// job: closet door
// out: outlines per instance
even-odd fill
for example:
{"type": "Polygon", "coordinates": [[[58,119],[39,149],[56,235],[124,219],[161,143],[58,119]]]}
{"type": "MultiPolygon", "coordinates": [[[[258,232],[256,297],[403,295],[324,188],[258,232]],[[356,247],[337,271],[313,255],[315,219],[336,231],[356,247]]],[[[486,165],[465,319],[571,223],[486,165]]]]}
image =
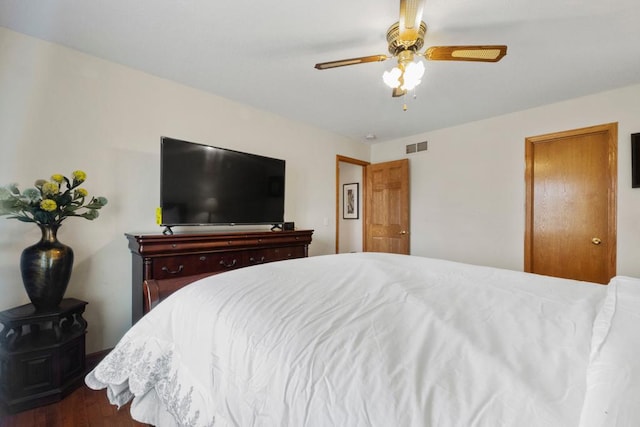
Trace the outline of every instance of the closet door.
{"type": "Polygon", "coordinates": [[[553,276],[607,284],[616,273],[616,210],[617,188],[617,123],[527,138],[525,151],[526,165],[526,217],[525,240],[525,271],[553,276]]]}

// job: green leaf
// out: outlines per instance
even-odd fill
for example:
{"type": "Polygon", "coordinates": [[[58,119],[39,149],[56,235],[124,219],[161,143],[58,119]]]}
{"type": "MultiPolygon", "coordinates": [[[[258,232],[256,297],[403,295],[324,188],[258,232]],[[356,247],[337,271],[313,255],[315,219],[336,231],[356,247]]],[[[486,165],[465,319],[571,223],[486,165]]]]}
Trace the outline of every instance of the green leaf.
{"type": "Polygon", "coordinates": [[[24,197],[30,201],[40,200],[40,193],[37,189],[33,188],[28,188],[24,190],[23,195],[24,197]]]}
{"type": "Polygon", "coordinates": [[[68,204],[71,203],[72,199],[71,194],[70,196],[69,192],[66,192],[61,195],[55,198],[56,202],[57,202],[58,206],[63,206],[68,204]]]}
{"type": "Polygon", "coordinates": [[[6,200],[12,197],[13,197],[9,189],[5,187],[0,187],[0,201],[6,200]]]}
{"type": "Polygon", "coordinates": [[[55,214],[43,211],[39,210],[41,211],[38,211],[34,212],[34,219],[39,223],[46,224],[50,224],[54,222],[55,222],[55,214]]]}
{"type": "Polygon", "coordinates": [[[92,220],[98,218],[99,214],[98,210],[92,209],[87,212],[79,216],[81,216],[87,219],[92,220]]]}

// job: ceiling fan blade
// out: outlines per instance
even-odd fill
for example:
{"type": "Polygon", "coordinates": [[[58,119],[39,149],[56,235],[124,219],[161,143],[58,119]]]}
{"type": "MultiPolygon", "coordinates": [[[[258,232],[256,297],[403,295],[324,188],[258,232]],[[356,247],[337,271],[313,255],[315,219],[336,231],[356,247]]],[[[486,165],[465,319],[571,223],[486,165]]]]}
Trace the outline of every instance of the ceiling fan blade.
{"type": "Polygon", "coordinates": [[[424,0],[400,0],[399,34],[400,41],[414,41],[418,39],[420,26],[422,20],[424,5],[424,0]]]}
{"type": "Polygon", "coordinates": [[[339,67],[359,64],[363,63],[376,62],[380,62],[390,58],[385,55],[375,55],[371,56],[361,57],[334,61],[315,64],[315,68],[319,70],[329,69],[339,67]]]}
{"type": "Polygon", "coordinates": [[[475,46],[471,45],[469,46],[436,46],[428,48],[423,55],[430,60],[470,61],[491,62],[496,62],[503,58],[507,52],[507,45],[479,45],[475,46]]]}

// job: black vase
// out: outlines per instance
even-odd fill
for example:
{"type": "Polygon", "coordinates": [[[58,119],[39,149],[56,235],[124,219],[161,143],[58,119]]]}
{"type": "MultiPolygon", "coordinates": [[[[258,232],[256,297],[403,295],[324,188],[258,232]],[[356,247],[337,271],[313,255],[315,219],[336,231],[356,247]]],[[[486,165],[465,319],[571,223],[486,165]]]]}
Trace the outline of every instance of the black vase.
{"type": "Polygon", "coordinates": [[[74,256],[72,248],[57,241],[57,231],[60,225],[39,225],[42,232],[42,239],[37,243],[23,250],[21,257],[20,266],[24,287],[33,305],[39,310],[46,310],[58,307],[64,296],[72,271],[74,256]]]}

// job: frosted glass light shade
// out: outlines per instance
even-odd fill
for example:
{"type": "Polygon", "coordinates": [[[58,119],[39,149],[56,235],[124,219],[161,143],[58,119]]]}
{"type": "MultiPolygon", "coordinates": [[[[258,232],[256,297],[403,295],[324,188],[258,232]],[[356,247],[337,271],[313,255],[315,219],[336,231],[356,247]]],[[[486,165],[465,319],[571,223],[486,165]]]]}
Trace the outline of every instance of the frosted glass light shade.
{"type": "Polygon", "coordinates": [[[396,66],[392,70],[383,72],[383,80],[387,86],[395,89],[399,87],[403,90],[412,90],[420,83],[425,71],[424,63],[420,62],[409,62],[405,64],[401,64],[401,68],[396,66]]]}
{"type": "Polygon", "coordinates": [[[385,71],[383,74],[383,80],[386,85],[392,88],[396,88],[400,86],[400,79],[402,72],[398,67],[394,67],[391,71],[385,71]]]}
{"type": "Polygon", "coordinates": [[[404,83],[401,89],[407,90],[411,90],[415,88],[420,83],[425,71],[424,63],[420,62],[411,62],[405,67],[404,78],[404,83]]]}

